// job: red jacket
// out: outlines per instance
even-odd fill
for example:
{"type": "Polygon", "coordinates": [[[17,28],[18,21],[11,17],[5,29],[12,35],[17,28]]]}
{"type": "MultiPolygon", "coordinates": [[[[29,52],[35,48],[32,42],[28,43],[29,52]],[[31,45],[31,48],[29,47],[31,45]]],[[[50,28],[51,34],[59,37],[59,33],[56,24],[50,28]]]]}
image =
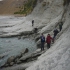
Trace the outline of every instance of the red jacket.
{"type": "Polygon", "coordinates": [[[47,36],[46,41],[46,43],[51,43],[52,37],[51,36],[47,36]]]}

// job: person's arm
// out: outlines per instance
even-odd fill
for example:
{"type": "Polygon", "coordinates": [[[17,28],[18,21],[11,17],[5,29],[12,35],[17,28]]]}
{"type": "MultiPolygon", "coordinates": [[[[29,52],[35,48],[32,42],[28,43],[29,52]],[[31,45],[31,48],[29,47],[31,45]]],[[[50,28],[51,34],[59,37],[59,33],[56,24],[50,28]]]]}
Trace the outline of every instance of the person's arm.
{"type": "Polygon", "coordinates": [[[51,39],[52,40],[53,40],[52,36],[51,39]]]}

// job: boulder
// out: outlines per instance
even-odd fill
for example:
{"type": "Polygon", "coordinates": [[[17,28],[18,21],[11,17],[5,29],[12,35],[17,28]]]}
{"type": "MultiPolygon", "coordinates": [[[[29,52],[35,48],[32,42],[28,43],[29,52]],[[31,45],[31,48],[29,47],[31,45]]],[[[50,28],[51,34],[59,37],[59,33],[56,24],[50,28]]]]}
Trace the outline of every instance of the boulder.
{"type": "Polygon", "coordinates": [[[41,51],[40,47],[39,49],[38,49],[34,52],[32,53],[34,54],[42,52],[41,51]]]}
{"type": "Polygon", "coordinates": [[[18,54],[15,58],[15,60],[22,57],[22,53],[18,54]]]}
{"type": "Polygon", "coordinates": [[[36,58],[31,58],[27,60],[27,62],[34,61],[38,59],[36,58]]]}
{"type": "Polygon", "coordinates": [[[42,6],[46,6],[46,2],[43,2],[42,6]]]}
{"type": "Polygon", "coordinates": [[[32,35],[33,33],[33,31],[24,31],[26,32],[22,32],[18,35],[23,36],[24,34],[24,36],[28,35],[32,35]]]}
{"type": "Polygon", "coordinates": [[[16,64],[19,59],[17,58],[16,58],[15,61],[16,64]]]}
{"type": "Polygon", "coordinates": [[[18,64],[22,63],[19,59],[21,58],[16,58],[15,60],[15,64],[18,64]]]}
{"type": "Polygon", "coordinates": [[[34,33],[37,33],[38,29],[39,28],[34,28],[34,33]]]}
{"type": "Polygon", "coordinates": [[[16,57],[12,56],[8,58],[7,63],[9,64],[15,60],[15,58],[16,57]]]}
{"type": "Polygon", "coordinates": [[[12,62],[11,61],[10,66],[13,66],[14,64],[14,62],[12,62]]]}
{"type": "Polygon", "coordinates": [[[31,58],[31,54],[27,54],[29,55],[25,55],[19,59],[21,61],[25,61],[30,58],[31,58]]]}
{"type": "Polygon", "coordinates": [[[22,62],[18,60],[16,64],[18,64],[22,63],[22,62]]]}
{"type": "Polygon", "coordinates": [[[0,59],[4,58],[4,56],[0,56],[0,59]]]}
{"type": "Polygon", "coordinates": [[[8,65],[10,64],[6,64],[2,66],[7,67],[10,66],[8,65]]]}
{"type": "Polygon", "coordinates": [[[39,39],[36,43],[37,43],[37,47],[40,48],[41,47],[41,43],[39,39]]]}
{"type": "Polygon", "coordinates": [[[38,41],[40,39],[40,35],[39,35],[35,37],[35,41],[38,41]]]}
{"type": "Polygon", "coordinates": [[[20,35],[19,37],[18,35],[18,40],[21,39],[20,35]]]}
{"type": "Polygon", "coordinates": [[[28,51],[28,48],[26,48],[24,53],[28,53],[29,49],[28,51]]]}
{"type": "Polygon", "coordinates": [[[29,51],[27,47],[24,51],[24,48],[21,53],[22,55],[26,53],[29,53],[27,52],[29,51]]]}
{"type": "Polygon", "coordinates": [[[27,34],[26,36],[22,36],[22,39],[28,38],[27,34]]]}

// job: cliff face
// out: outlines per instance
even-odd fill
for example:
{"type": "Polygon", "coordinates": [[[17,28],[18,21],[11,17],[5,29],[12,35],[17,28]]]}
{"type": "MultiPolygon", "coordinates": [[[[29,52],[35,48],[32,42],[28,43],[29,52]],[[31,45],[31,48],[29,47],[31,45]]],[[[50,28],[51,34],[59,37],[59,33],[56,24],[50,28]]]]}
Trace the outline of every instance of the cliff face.
{"type": "MultiPolygon", "coordinates": [[[[24,3],[26,3],[27,1],[31,1],[31,0],[12,0],[10,1],[10,0],[2,0],[0,1],[0,15],[13,15],[15,12],[20,12],[21,11],[24,10],[24,3]]],[[[40,8],[38,9],[40,12],[38,12],[39,14],[42,13],[42,11],[44,11],[44,10],[42,10],[42,8],[45,8],[46,5],[48,10],[50,4],[52,6],[52,4],[54,1],[53,0],[50,1],[50,0],[48,0],[46,1],[46,0],[37,0],[39,3],[43,2],[42,6],[43,5],[43,7],[41,7],[41,9],[40,8]],[[42,11],[39,10],[42,10],[42,11]]],[[[62,1],[64,1],[63,5],[69,4],[70,0],[61,0],[61,3],[62,3],[62,1]]],[[[56,0],[56,3],[60,8],[61,4],[59,5],[59,3],[57,2],[57,0],[56,0]]],[[[31,12],[33,8],[31,8],[31,12]]],[[[32,3],[34,0],[32,0],[32,3]]],[[[30,6],[31,4],[29,5],[30,6]]],[[[35,5],[32,5],[35,6],[35,5]]],[[[55,4],[54,5],[55,6],[55,4]]],[[[33,3],[34,4],[34,3],[33,3]]],[[[27,8],[28,9],[28,8],[27,8]]],[[[45,9],[46,10],[46,9],[45,9]]],[[[30,12],[30,11],[29,12],[30,12]]],[[[37,12],[37,11],[36,11],[37,12]]],[[[20,14],[20,13],[19,14],[20,14]]],[[[27,14],[27,13],[26,14],[27,14]]]]}
{"type": "Polygon", "coordinates": [[[8,0],[2,0],[4,1],[0,1],[0,7],[1,11],[0,9],[0,15],[8,15],[19,14],[26,15],[30,13],[31,13],[37,2],[37,0],[10,0],[12,1],[8,0]]]}
{"type": "MultiPolygon", "coordinates": [[[[38,59],[38,61],[28,68],[26,70],[70,70],[70,47],[69,46],[70,46],[70,41],[69,40],[70,40],[70,3],[69,3],[70,1],[69,0],[64,0],[64,2],[63,3],[64,3],[64,6],[63,6],[63,13],[61,19],[63,21],[64,24],[63,24],[63,27],[61,32],[60,31],[58,35],[60,35],[60,37],[58,38],[58,40],[53,44],[53,46],[52,45],[50,49],[46,51],[47,52],[40,56],[38,59]]],[[[54,24],[56,20],[56,18],[59,18],[57,17],[55,18],[55,20],[52,21],[52,22],[50,21],[49,25],[48,23],[46,27],[42,29],[42,33],[43,31],[48,31],[50,34],[51,32],[49,32],[51,28],[49,28],[52,25],[52,27],[54,26],[52,24],[54,24]],[[45,30],[45,28],[47,29],[45,30]],[[50,23],[52,23],[50,24],[50,23]],[[49,26],[49,27],[48,27],[49,26]]],[[[54,2],[55,4],[59,4],[59,2],[60,0],[57,1],[57,0],[54,0],[55,2],[54,2]],[[58,2],[58,3],[56,3],[56,1],[58,2]]],[[[56,7],[54,7],[54,12],[55,10],[57,11],[59,11],[59,9],[58,10],[56,10],[57,9],[57,5],[56,5],[56,7]]],[[[53,11],[53,9],[48,12],[53,11]]],[[[59,5],[61,8],[62,6],[59,5]]],[[[51,1],[49,0],[51,2],[52,0],[51,1]]],[[[54,18],[54,16],[53,17],[54,18]]],[[[46,0],[47,1],[47,0],[46,0]]],[[[53,4],[52,4],[53,5],[53,4]]],[[[63,4],[62,4],[63,5],[63,4]]],[[[47,13],[46,13],[47,14],[47,13]]],[[[58,14],[58,13],[57,14],[58,14]]],[[[52,14],[53,15],[53,14],[52,14]]],[[[47,35],[47,34],[46,34],[47,35]]]]}
{"type": "Polygon", "coordinates": [[[27,0],[2,0],[4,1],[0,1],[0,15],[10,15],[11,13],[11,15],[15,12],[19,10],[20,10],[23,5],[27,0]]]}

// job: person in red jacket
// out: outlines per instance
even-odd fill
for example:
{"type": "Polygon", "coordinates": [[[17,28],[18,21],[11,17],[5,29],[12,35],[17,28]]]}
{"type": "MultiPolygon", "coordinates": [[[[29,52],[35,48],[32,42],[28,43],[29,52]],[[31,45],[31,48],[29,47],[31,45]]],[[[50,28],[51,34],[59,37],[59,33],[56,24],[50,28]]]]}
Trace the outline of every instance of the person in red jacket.
{"type": "Polygon", "coordinates": [[[50,48],[51,40],[53,40],[53,39],[50,35],[49,33],[46,38],[47,48],[49,49],[50,48]]]}

